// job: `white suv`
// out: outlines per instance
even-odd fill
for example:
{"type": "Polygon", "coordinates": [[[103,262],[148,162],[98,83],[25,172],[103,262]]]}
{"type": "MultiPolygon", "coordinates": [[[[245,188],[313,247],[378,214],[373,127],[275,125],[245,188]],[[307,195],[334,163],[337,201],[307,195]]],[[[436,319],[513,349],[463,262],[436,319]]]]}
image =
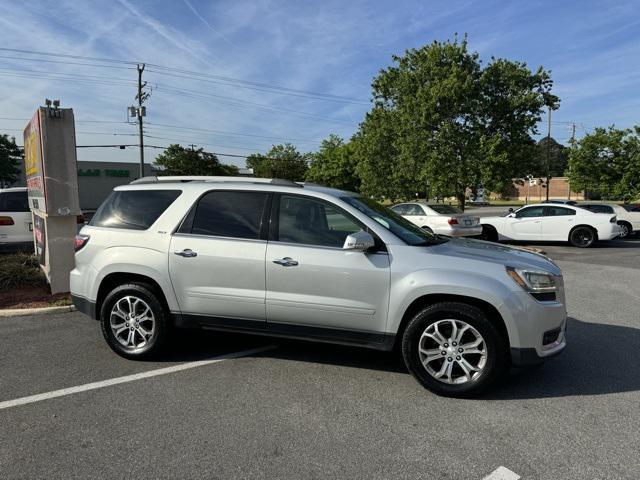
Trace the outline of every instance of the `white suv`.
{"type": "Polygon", "coordinates": [[[191,327],[306,339],[386,350],[400,347],[407,367],[422,385],[440,394],[463,397],[477,393],[498,380],[512,364],[519,366],[539,363],[565,349],[566,314],[563,281],[560,269],[544,255],[477,240],[449,239],[434,236],[368,198],[350,192],[277,180],[218,177],[162,177],[141,180],[116,188],[76,239],[76,267],[71,273],[71,293],[77,309],[100,321],[105,339],[115,352],[130,359],[156,354],[168,342],[170,327],[191,327]]]}
{"type": "Polygon", "coordinates": [[[32,214],[29,208],[27,191],[26,187],[14,187],[0,190],[0,251],[13,249],[19,246],[33,250],[32,214]]]}

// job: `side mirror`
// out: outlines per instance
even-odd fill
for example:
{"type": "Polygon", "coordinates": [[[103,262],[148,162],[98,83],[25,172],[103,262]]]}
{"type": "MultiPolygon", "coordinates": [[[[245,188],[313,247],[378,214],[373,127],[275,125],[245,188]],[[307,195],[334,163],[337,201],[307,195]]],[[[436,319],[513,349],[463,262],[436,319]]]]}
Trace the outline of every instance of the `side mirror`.
{"type": "Polygon", "coordinates": [[[343,247],[344,250],[361,251],[365,251],[375,246],[375,242],[373,236],[369,233],[361,230],[352,234],[348,235],[345,240],[343,247]]]}
{"type": "Polygon", "coordinates": [[[514,213],[514,209],[511,207],[508,209],[509,213],[514,213]]]}

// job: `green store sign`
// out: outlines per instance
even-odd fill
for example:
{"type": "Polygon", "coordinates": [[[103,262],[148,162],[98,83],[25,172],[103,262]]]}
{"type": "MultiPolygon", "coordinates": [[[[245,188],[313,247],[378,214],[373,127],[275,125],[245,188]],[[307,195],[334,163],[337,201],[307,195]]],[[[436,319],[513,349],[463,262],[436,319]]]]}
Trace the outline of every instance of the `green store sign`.
{"type": "Polygon", "coordinates": [[[100,177],[103,171],[106,177],[123,177],[127,178],[130,177],[130,171],[125,169],[78,169],[78,176],[87,177],[100,177]]]}

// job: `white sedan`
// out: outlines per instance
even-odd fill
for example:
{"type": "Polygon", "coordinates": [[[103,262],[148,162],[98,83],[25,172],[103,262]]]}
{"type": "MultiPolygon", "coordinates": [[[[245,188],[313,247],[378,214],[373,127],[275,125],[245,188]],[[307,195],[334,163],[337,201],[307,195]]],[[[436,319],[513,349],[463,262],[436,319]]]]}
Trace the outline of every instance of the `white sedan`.
{"type": "Polygon", "coordinates": [[[402,216],[416,225],[432,233],[456,237],[481,235],[482,231],[479,217],[475,216],[464,215],[460,210],[450,205],[440,204],[430,204],[419,202],[412,202],[395,205],[390,209],[402,216]]]}
{"type": "Polygon", "coordinates": [[[580,203],[578,206],[589,210],[596,213],[616,214],[617,222],[620,226],[622,231],[620,237],[621,238],[627,238],[640,230],[640,210],[635,210],[630,205],[626,208],[620,205],[615,204],[593,203],[580,203]]]}
{"type": "Polygon", "coordinates": [[[597,240],[610,240],[621,235],[623,229],[618,225],[616,215],[593,212],[578,206],[562,205],[549,203],[526,206],[514,212],[510,211],[506,216],[482,218],[483,238],[492,241],[506,240],[525,241],[567,241],[574,246],[583,248],[592,246],[597,240]]]}
{"type": "Polygon", "coordinates": [[[27,189],[24,187],[18,187],[0,190],[0,250],[11,249],[19,247],[26,248],[33,248],[32,217],[28,204],[27,189]]]}

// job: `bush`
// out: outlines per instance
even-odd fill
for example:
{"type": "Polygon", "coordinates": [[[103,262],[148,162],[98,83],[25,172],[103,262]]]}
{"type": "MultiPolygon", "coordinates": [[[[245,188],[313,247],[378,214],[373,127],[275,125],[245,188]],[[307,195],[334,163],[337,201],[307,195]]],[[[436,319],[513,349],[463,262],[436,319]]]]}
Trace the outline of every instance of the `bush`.
{"type": "Polygon", "coordinates": [[[2,292],[20,287],[29,286],[47,286],[46,278],[40,267],[36,256],[22,253],[0,256],[0,292],[2,292]]]}

